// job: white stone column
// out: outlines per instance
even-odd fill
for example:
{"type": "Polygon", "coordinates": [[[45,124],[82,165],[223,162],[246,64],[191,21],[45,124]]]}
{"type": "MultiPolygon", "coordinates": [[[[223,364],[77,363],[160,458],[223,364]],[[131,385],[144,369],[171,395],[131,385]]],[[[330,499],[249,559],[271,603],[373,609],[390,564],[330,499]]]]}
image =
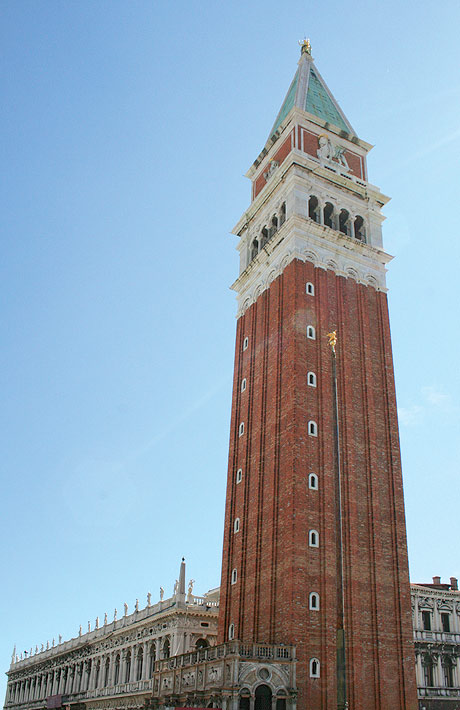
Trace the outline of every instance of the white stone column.
{"type": "Polygon", "coordinates": [[[435,663],[434,668],[434,682],[437,687],[443,686],[443,676],[441,658],[441,654],[438,654],[437,662],[435,663]]]}
{"type": "Polygon", "coordinates": [[[137,658],[136,654],[137,650],[137,646],[133,645],[131,648],[131,666],[130,673],[129,682],[131,682],[135,681],[136,675],[137,658]]]}
{"type": "Polygon", "coordinates": [[[88,686],[88,690],[93,690],[94,688],[94,683],[96,664],[96,659],[94,658],[93,657],[91,665],[91,669],[88,686]]]}
{"type": "Polygon", "coordinates": [[[143,666],[142,677],[143,681],[148,679],[149,664],[150,660],[149,655],[149,644],[146,640],[143,645],[143,666]]]}
{"type": "Polygon", "coordinates": [[[416,683],[417,687],[424,686],[425,684],[424,677],[424,673],[422,663],[422,654],[418,653],[416,657],[416,683]]]}

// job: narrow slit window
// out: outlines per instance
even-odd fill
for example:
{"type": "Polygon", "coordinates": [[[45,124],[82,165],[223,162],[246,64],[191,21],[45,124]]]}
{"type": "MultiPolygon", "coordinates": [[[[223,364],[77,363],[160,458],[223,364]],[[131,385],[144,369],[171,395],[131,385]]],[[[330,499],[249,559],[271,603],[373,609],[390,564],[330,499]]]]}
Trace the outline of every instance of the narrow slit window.
{"type": "Polygon", "coordinates": [[[243,341],[243,351],[247,349],[248,347],[249,342],[249,338],[246,336],[243,341]]]}
{"type": "Polygon", "coordinates": [[[229,640],[233,640],[234,638],[234,625],[232,622],[229,626],[228,634],[228,638],[229,640]]]}
{"type": "Polygon", "coordinates": [[[231,578],[231,583],[232,585],[236,583],[237,581],[237,570],[235,567],[232,571],[231,578]]]}
{"type": "Polygon", "coordinates": [[[318,611],[320,607],[319,602],[319,594],[315,592],[311,592],[309,598],[309,606],[310,610],[318,611]]]}
{"type": "Polygon", "coordinates": [[[315,291],[313,283],[309,282],[307,282],[306,285],[306,294],[309,295],[314,296],[315,291]]]}
{"type": "Polygon", "coordinates": [[[319,547],[319,533],[315,530],[310,530],[309,533],[309,546],[312,547],[319,547]]]}
{"type": "Polygon", "coordinates": [[[244,422],[241,422],[239,426],[239,436],[241,437],[244,433],[244,422]]]}
{"type": "Polygon", "coordinates": [[[317,424],[315,421],[312,420],[308,422],[308,434],[311,436],[317,437],[318,433],[318,429],[317,424]]]}
{"type": "Polygon", "coordinates": [[[308,324],[306,334],[307,332],[307,338],[310,339],[315,340],[316,337],[315,332],[315,328],[311,325],[309,325],[308,324]]]}
{"type": "Polygon", "coordinates": [[[236,518],[234,522],[234,533],[238,533],[240,529],[240,519],[238,518],[236,518]]]}
{"type": "Polygon", "coordinates": [[[317,382],[316,379],[316,374],[313,372],[308,372],[307,377],[307,381],[308,385],[312,387],[316,387],[317,382]]]}
{"type": "Polygon", "coordinates": [[[239,468],[236,473],[236,482],[237,484],[241,482],[242,480],[242,470],[243,469],[239,468]]]}
{"type": "Polygon", "coordinates": [[[313,658],[311,659],[310,660],[310,677],[315,678],[319,678],[320,676],[320,663],[318,659],[314,658],[313,658]]]}
{"type": "Polygon", "coordinates": [[[246,378],[243,378],[242,382],[241,383],[241,392],[244,392],[246,390],[247,382],[246,378]]]}
{"type": "Polygon", "coordinates": [[[313,490],[318,490],[318,476],[314,473],[310,473],[309,476],[309,488],[313,490]]]}

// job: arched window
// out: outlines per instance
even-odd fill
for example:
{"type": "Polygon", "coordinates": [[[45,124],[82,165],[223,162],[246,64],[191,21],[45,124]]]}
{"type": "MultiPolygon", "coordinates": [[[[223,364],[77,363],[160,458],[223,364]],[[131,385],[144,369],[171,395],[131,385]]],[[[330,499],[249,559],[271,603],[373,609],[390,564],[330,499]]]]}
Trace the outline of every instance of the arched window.
{"type": "Polygon", "coordinates": [[[115,660],[114,675],[114,685],[116,685],[119,683],[120,673],[120,656],[118,653],[115,660]]]}
{"type": "Polygon", "coordinates": [[[309,546],[312,547],[319,547],[319,533],[315,530],[310,530],[309,533],[309,546]]]}
{"type": "Polygon", "coordinates": [[[350,233],[350,217],[349,212],[345,209],[341,209],[339,216],[339,231],[347,235],[351,234],[350,233]]]}
{"type": "Polygon", "coordinates": [[[308,203],[308,217],[314,221],[314,222],[319,223],[320,219],[319,218],[319,204],[317,196],[310,196],[308,203]]]}
{"type": "Polygon", "coordinates": [[[243,378],[242,382],[241,383],[241,392],[244,392],[246,389],[247,383],[246,378],[243,378]]]}
{"type": "Polygon", "coordinates": [[[424,672],[424,681],[425,687],[434,687],[434,666],[432,658],[427,654],[425,654],[422,660],[422,664],[424,672]]]}
{"type": "Polygon", "coordinates": [[[315,611],[319,610],[320,605],[319,602],[319,594],[315,592],[311,592],[309,596],[309,606],[310,610],[315,610],[315,611]]]}
{"type": "Polygon", "coordinates": [[[314,473],[310,473],[309,476],[309,488],[314,490],[318,490],[318,476],[314,473]]]}
{"type": "Polygon", "coordinates": [[[316,338],[314,326],[310,325],[308,325],[306,330],[307,338],[310,339],[314,340],[316,338]]]}
{"type": "Polygon", "coordinates": [[[286,220],[286,204],[284,201],[281,206],[280,211],[279,226],[281,226],[286,220]]]}
{"type": "Polygon", "coordinates": [[[443,673],[444,679],[444,685],[449,688],[454,687],[453,666],[452,659],[448,656],[444,656],[442,660],[443,673]]]}
{"type": "Polygon", "coordinates": [[[255,701],[254,710],[272,710],[272,692],[269,686],[263,684],[256,687],[255,697],[255,701]]]}
{"type": "Polygon", "coordinates": [[[154,642],[150,645],[149,654],[149,678],[153,677],[154,670],[155,664],[155,642],[154,642]]]}
{"type": "Polygon", "coordinates": [[[142,647],[140,647],[137,654],[137,661],[136,676],[136,680],[138,681],[142,679],[143,663],[143,651],[142,647]]]}
{"type": "Polygon", "coordinates": [[[236,473],[236,482],[237,484],[241,482],[242,478],[242,470],[243,469],[239,468],[236,473]]]}
{"type": "Polygon", "coordinates": [[[320,661],[316,658],[311,658],[310,661],[310,677],[315,678],[319,678],[320,676],[320,661]]]}
{"type": "Polygon", "coordinates": [[[168,638],[166,638],[163,644],[162,655],[163,658],[166,659],[170,657],[170,642],[168,638]]]}
{"type": "Polygon", "coordinates": [[[316,387],[316,375],[315,373],[310,371],[307,375],[307,384],[312,387],[316,387]]]}
{"type": "Polygon", "coordinates": [[[93,660],[89,659],[86,666],[86,685],[85,690],[88,690],[91,676],[92,668],[92,661],[93,660]]]}
{"type": "Polygon", "coordinates": [[[252,243],[251,250],[251,260],[253,260],[258,254],[259,248],[259,244],[257,239],[254,239],[252,243]]]}
{"type": "Polygon", "coordinates": [[[306,285],[306,293],[307,295],[311,295],[313,296],[315,292],[313,283],[309,282],[307,282],[306,285]]]}
{"type": "Polygon", "coordinates": [[[236,518],[234,522],[234,533],[238,533],[240,529],[240,519],[238,518],[236,518]]]}
{"type": "Polygon", "coordinates": [[[248,347],[249,340],[247,336],[246,336],[243,341],[243,351],[245,351],[248,347]]]}
{"type": "Polygon", "coordinates": [[[317,425],[315,421],[312,420],[308,422],[308,434],[311,436],[317,437],[318,430],[317,425]]]}
{"type": "Polygon", "coordinates": [[[334,229],[335,227],[335,222],[334,207],[331,202],[326,202],[324,208],[323,215],[323,219],[324,225],[334,229]]]}
{"type": "Polygon", "coordinates": [[[130,679],[131,667],[131,652],[129,649],[126,654],[125,665],[125,674],[124,683],[128,683],[130,679]]]}
{"type": "Polygon", "coordinates": [[[236,583],[237,579],[237,570],[235,567],[232,571],[231,578],[231,583],[232,585],[236,583]]]}
{"type": "Polygon", "coordinates": [[[228,634],[228,638],[229,640],[233,640],[234,638],[234,625],[232,622],[229,626],[228,634]]]}
{"type": "Polygon", "coordinates": [[[241,437],[244,433],[244,422],[241,422],[239,426],[239,436],[241,437]]]}
{"type": "Polygon", "coordinates": [[[196,649],[200,649],[209,647],[209,643],[206,639],[202,638],[201,638],[197,640],[195,645],[196,649]]]}
{"type": "MultiPolygon", "coordinates": [[[[94,687],[97,688],[98,688],[99,683],[100,667],[100,661],[97,661],[96,666],[95,674],[94,687]]],[[[65,686],[64,689],[65,691],[65,686]]]]}
{"type": "Polygon", "coordinates": [[[354,221],[354,235],[357,240],[364,242],[366,242],[366,236],[365,231],[364,222],[363,218],[359,215],[357,215],[354,221]]]}
{"type": "Polygon", "coordinates": [[[104,682],[104,687],[107,687],[108,683],[109,675],[110,664],[110,660],[111,659],[107,658],[105,663],[104,682]]]}

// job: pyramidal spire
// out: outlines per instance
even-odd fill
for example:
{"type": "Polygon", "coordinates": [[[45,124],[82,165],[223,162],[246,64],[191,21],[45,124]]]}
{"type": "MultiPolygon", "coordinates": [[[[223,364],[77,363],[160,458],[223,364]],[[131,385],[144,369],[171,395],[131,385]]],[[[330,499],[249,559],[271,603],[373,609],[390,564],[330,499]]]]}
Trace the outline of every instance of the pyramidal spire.
{"type": "Polygon", "coordinates": [[[341,131],[354,136],[356,133],[342,111],[315,65],[311,52],[311,43],[306,39],[299,43],[301,47],[301,55],[298,63],[298,67],[270,133],[269,138],[273,136],[294,107],[302,110],[327,124],[331,124],[341,131]]]}

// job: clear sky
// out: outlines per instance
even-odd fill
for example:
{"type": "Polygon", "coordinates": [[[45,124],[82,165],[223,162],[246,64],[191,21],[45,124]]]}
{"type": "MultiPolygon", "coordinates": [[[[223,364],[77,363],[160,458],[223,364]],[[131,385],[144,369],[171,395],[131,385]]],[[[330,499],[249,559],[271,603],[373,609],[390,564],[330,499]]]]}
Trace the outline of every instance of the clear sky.
{"type": "Polygon", "coordinates": [[[249,181],[242,177],[264,144],[296,68],[301,37],[310,36],[316,64],[359,136],[375,145],[369,157],[369,179],[393,199],[385,209],[385,248],[396,257],[389,267],[388,283],[398,398],[412,581],[428,581],[435,574],[460,577],[458,324],[460,112],[459,1],[314,2],[259,0],[232,3],[132,0],[4,0],[0,5],[2,187],[1,192],[1,452],[2,564],[0,666],[7,671],[14,642],[19,652],[57,637],[76,637],[79,627],[138,599],[143,607],[148,590],[156,601],[160,584],[170,595],[183,554],[198,594],[219,584],[236,310],[235,296],[228,288],[238,273],[236,238],[228,234],[250,201],[249,181]]]}

